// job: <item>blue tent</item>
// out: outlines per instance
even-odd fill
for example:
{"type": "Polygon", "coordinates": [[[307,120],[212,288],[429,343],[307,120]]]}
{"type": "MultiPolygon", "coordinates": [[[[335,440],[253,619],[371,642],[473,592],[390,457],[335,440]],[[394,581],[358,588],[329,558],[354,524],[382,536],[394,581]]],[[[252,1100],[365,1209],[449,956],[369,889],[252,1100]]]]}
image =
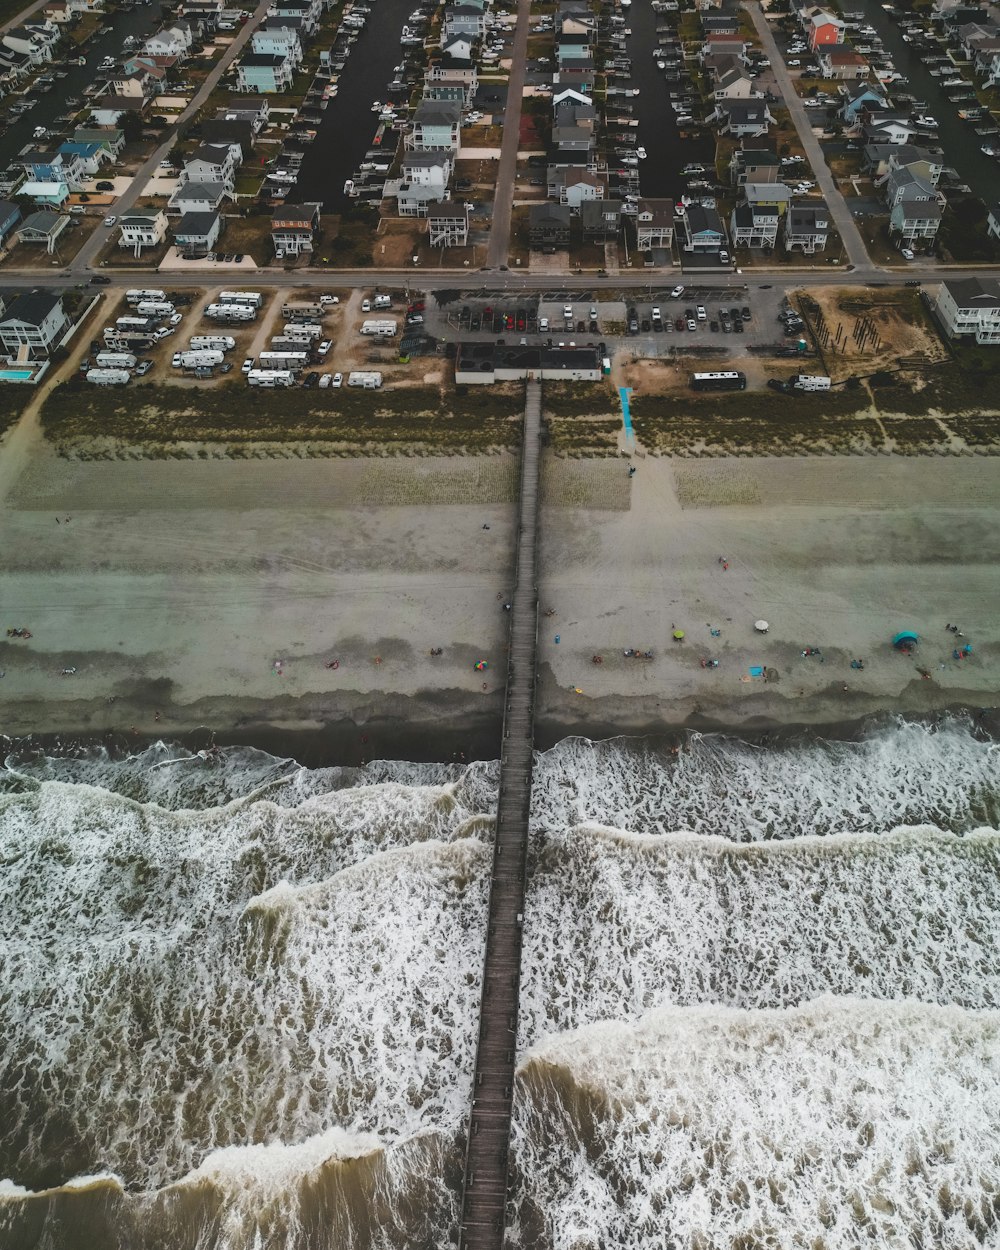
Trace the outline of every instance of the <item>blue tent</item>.
{"type": "Polygon", "coordinates": [[[907,629],[896,634],[892,639],[892,644],[894,648],[901,650],[906,650],[911,649],[916,646],[919,640],[917,634],[913,631],[907,629]]]}

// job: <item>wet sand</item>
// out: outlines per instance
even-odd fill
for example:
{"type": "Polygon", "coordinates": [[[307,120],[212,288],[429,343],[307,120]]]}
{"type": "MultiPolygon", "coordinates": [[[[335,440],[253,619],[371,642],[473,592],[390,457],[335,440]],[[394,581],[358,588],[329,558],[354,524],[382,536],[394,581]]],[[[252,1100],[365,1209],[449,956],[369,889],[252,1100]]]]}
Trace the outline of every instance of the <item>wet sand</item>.
{"type": "MultiPolygon", "coordinates": [[[[81,463],[59,460],[38,443],[8,480],[2,510],[3,626],[32,629],[30,641],[0,639],[0,723],[4,732],[142,736],[216,732],[219,741],[272,741],[275,734],[345,762],[390,753],[425,759],[497,754],[506,620],[501,605],[510,585],[515,465],[511,457],[377,461],[227,461],[81,463]]],[[[660,732],[675,727],[761,729],[788,724],[830,725],[886,710],[918,714],[952,706],[991,707],[1000,683],[997,563],[1000,556],[1000,458],[866,458],[698,461],[639,460],[631,483],[623,461],[548,463],[542,524],[541,607],[555,612],[540,618],[538,729],[541,744],[571,733],[660,732]],[[893,654],[888,639],[905,626],[923,639],[915,657],[893,654]],[[957,621],[974,650],[970,660],[954,661],[946,621],[957,621]],[[654,650],[652,662],[625,658],[628,647],[654,650]],[[750,676],[755,665],[771,671],[771,682],[750,676]],[[683,644],[669,641],[674,625],[686,630],[683,644]],[[767,636],[753,632],[758,617],[771,624],[767,636]],[[801,658],[805,647],[819,647],[823,657],[801,658]]]]}

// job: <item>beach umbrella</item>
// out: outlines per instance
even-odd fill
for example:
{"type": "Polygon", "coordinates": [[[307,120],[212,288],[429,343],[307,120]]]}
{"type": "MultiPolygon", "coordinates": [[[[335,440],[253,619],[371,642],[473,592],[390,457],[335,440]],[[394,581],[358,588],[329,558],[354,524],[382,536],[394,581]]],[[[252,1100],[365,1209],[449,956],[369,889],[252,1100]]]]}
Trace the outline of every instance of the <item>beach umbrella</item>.
{"type": "Polygon", "coordinates": [[[754,629],[760,633],[767,633],[769,629],[769,623],[763,619],[759,619],[754,624],[754,629]]]}
{"type": "Polygon", "coordinates": [[[685,635],[685,631],[681,629],[675,629],[672,634],[673,639],[679,641],[684,639],[685,635]]]}
{"type": "Polygon", "coordinates": [[[914,647],[918,642],[918,635],[913,631],[909,630],[905,630],[897,633],[892,639],[892,644],[894,648],[902,650],[914,647]]]}
{"type": "Polygon", "coordinates": [[[488,661],[484,660],[480,660],[475,663],[475,670],[479,672],[485,671],[488,667],[488,661]]]}

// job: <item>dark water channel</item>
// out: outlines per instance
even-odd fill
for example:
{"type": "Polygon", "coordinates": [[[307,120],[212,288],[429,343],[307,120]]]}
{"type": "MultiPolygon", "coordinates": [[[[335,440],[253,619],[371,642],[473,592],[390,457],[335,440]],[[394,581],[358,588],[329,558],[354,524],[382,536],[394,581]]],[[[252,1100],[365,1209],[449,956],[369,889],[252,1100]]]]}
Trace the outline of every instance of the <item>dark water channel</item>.
{"type": "MultiPolygon", "coordinates": [[[[370,110],[374,100],[386,101],[388,84],[394,76],[394,66],[403,60],[404,50],[399,41],[404,21],[420,0],[376,0],[374,9],[339,75],[337,95],[329,102],[318,127],[316,139],[307,147],[293,196],[297,202],[323,202],[326,211],[339,211],[350,202],[344,194],[344,181],[353,177],[373,140],[378,124],[378,116],[370,110]]],[[[395,131],[387,132],[387,141],[394,151],[398,136],[395,131]]]]}
{"type": "MultiPolygon", "coordinates": [[[[939,138],[932,146],[940,146],[944,152],[944,165],[956,169],[961,181],[968,183],[975,194],[989,203],[1000,197],[1000,170],[995,160],[984,155],[980,150],[981,145],[996,146],[997,137],[984,138],[976,135],[974,125],[958,118],[958,109],[965,106],[951,101],[919,58],[927,53],[914,50],[903,40],[897,23],[890,19],[875,0],[865,0],[859,7],[882,41],[898,72],[908,79],[908,83],[900,85],[890,84],[887,89],[891,98],[894,90],[909,94],[926,103],[927,110],[937,121],[939,138]]],[[[945,54],[943,44],[939,50],[945,54]]]]}
{"type": "Polygon", "coordinates": [[[104,15],[102,29],[79,50],[66,39],[55,50],[53,62],[43,68],[43,73],[51,73],[56,69],[68,71],[66,78],[57,79],[51,91],[39,94],[30,91],[26,96],[12,95],[4,100],[4,105],[23,99],[37,98],[38,103],[20,118],[5,118],[0,131],[0,167],[5,167],[29,144],[42,150],[53,150],[68,136],[67,126],[54,120],[76,107],[83,108],[96,99],[84,96],[84,89],[96,80],[98,63],[107,55],[120,59],[122,55],[138,51],[142,40],[158,28],[161,20],[161,5],[155,0],[153,4],[143,4],[131,11],[104,15]],[[71,53],[86,56],[85,66],[64,66],[58,62],[71,53]],[[47,137],[34,141],[33,130],[43,126],[57,133],[61,138],[47,137]],[[85,102],[78,106],[66,104],[68,97],[79,97],[85,102]],[[124,40],[130,37],[138,41],[135,47],[123,49],[124,40]]]}
{"type": "MultiPolygon", "coordinates": [[[[658,23],[667,22],[671,15],[660,15],[653,11],[648,0],[638,0],[622,12],[633,34],[626,41],[631,66],[630,85],[639,88],[640,95],[631,99],[633,114],[638,120],[638,143],[646,149],[647,157],[639,166],[641,194],[652,197],[670,197],[677,199],[685,192],[686,182],[679,173],[689,163],[697,162],[713,165],[715,151],[714,135],[708,130],[698,132],[699,138],[682,138],[675,121],[668,94],[669,90],[680,90],[681,84],[674,86],[668,84],[662,71],[656,68],[653,52],[661,42],[656,29],[658,23]]],[[[697,104],[694,111],[696,118],[704,112],[704,106],[697,104]]]]}

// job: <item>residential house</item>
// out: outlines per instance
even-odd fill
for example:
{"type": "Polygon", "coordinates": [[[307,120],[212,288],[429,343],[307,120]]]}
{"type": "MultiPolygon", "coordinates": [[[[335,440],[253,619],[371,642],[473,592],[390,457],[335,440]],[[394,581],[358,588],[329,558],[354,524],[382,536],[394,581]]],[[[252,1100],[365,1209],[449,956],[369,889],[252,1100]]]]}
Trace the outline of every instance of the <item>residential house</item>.
{"type": "Polygon", "coordinates": [[[584,201],[604,199],[606,184],[604,179],[587,169],[566,169],[561,172],[559,191],[559,203],[563,206],[567,206],[574,212],[578,213],[584,201]]]}
{"type": "Polygon", "coordinates": [[[899,144],[910,143],[916,136],[916,132],[909,120],[908,114],[891,111],[880,113],[866,111],[865,116],[871,119],[862,124],[862,133],[865,143],[884,142],[899,144]]]}
{"type": "Polygon", "coordinates": [[[740,22],[737,13],[730,14],[708,15],[701,18],[702,31],[706,37],[712,34],[735,35],[740,32],[740,22]]]}
{"type": "Polygon", "coordinates": [[[800,19],[810,48],[814,52],[823,47],[844,42],[845,26],[843,21],[830,11],[819,8],[804,10],[800,19]]]}
{"type": "Polygon", "coordinates": [[[251,54],[282,57],[290,62],[293,72],[303,61],[303,50],[298,31],[288,25],[272,26],[271,22],[282,19],[272,19],[254,31],[251,37],[251,54]]]}
{"type": "Polygon", "coordinates": [[[162,28],[146,39],[143,45],[143,50],[152,55],[174,56],[183,59],[189,55],[194,39],[194,32],[190,22],[180,20],[162,28]]]}
{"type": "Polygon", "coordinates": [[[553,109],[553,127],[572,127],[586,131],[589,135],[594,135],[598,125],[598,114],[592,103],[583,104],[577,101],[566,99],[555,105],[553,109]]]}
{"type": "Polygon", "coordinates": [[[29,150],[19,157],[17,162],[25,171],[27,177],[30,181],[45,182],[63,182],[70,191],[82,191],[87,177],[83,162],[77,154],[70,152],[29,150]]]}
{"type": "Polygon", "coordinates": [[[0,341],[11,360],[45,360],[70,327],[59,295],[41,291],[17,294],[0,319],[0,341]]]}
{"type": "Polygon", "coordinates": [[[447,84],[454,85],[458,83],[464,84],[466,89],[466,104],[470,101],[478,88],[478,72],[476,66],[470,62],[456,64],[442,59],[429,66],[425,73],[424,80],[425,86],[431,86],[437,84],[447,84]]]}
{"type": "Polygon", "coordinates": [[[424,217],[431,203],[443,201],[452,169],[451,153],[418,151],[406,153],[402,163],[402,177],[396,188],[397,212],[402,217],[424,217]]]}
{"type": "Polygon", "coordinates": [[[891,207],[889,229],[891,235],[898,235],[903,243],[911,247],[915,244],[926,243],[936,238],[944,212],[944,205],[936,199],[914,198],[902,197],[891,207]]]}
{"type": "Polygon", "coordinates": [[[700,55],[703,62],[708,58],[723,56],[730,56],[737,60],[741,59],[745,54],[748,44],[745,36],[741,34],[712,33],[707,35],[700,50],[700,55]]]}
{"type": "Polygon", "coordinates": [[[444,56],[460,62],[471,62],[473,46],[473,42],[467,35],[452,35],[442,34],[441,43],[441,49],[444,56]]]}
{"type": "Polygon", "coordinates": [[[651,198],[640,198],[636,215],[637,247],[639,251],[650,251],[656,248],[671,249],[673,244],[675,215],[673,201],[669,199],[651,198]]]}
{"type": "Polygon", "coordinates": [[[933,185],[907,166],[900,168],[891,168],[884,184],[884,197],[890,210],[904,199],[912,202],[929,201],[944,203],[944,196],[933,185]]]}
{"type": "Polygon", "coordinates": [[[595,14],[583,5],[573,2],[560,4],[555,20],[555,26],[560,34],[587,34],[596,30],[596,23],[595,14]]]}
{"type": "Polygon", "coordinates": [[[883,90],[876,84],[866,82],[839,88],[843,101],[839,115],[847,127],[852,128],[861,124],[861,114],[867,109],[874,107],[884,109],[889,106],[883,90]]]}
{"type": "Polygon", "coordinates": [[[27,24],[14,28],[3,35],[0,42],[4,48],[27,57],[31,65],[37,67],[53,60],[53,49],[61,37],[61,33],[57,24],[49,22],[42,24],[27,24]]]}
{"type": "Polygon", "coordinates": [[[448,37],[463,36],[471,40],[482,38],[485,33],[486,12],[485,7],[464,1],[445,8],[443,23],[444,34],[448,37]]]}
{"type": "Polygon", "coordinates": [[[766,149],[750,148],[734,150],[730,165],[730,175],[734,186],[742,186],[749,182],[758,184],[778,181],[781,176],[781,166],[780,159],[776,153],[766,149]]]}
{"type": "Polygon", "coordinates": [[[417,107],[412,118],[412,129],[405,139],[405,145],[408,150],[429,151],[457,151],[460,147],[461,106],[455,102],[422,100],[417,107]]]}
{"type": "Polygon", "coordinates": [[[467,245],[469,229],[469,210],[467,205],[461,205],[448,201],[435,201],[427,206],[426,214],[428,223],[428,246],[433,247],[451,247],[467,245]]]}
{"type": "Polygon", "coordinates": [[[695,253],[716,253],[726,244],[726,235],[723,223],[715,207],[696,204],[687,207],[681,219],[682,246],[685,251],[695,253]]]}
{"type": "Polygon", "coordinates": [[[8,200],[0,200],[0,244],[5,243],[11,233],[22,219],[21,208],[15,203],[8,200]]]}
{"type": "Polygon", "coordinates": [[[758,183],[748,182],[744,184],[742,189],[745,201],[756,207],[772,207],[779,216],[783,215],[787,210],[792,198],[792,193],[789,187],[782,181],[758,183]]]}
{"type": "Polygon", "coordinates": [[[319,0],[274,0],[268,10],[268,17],[293,18],[300,18],[302,23],[301,28],[303,39],[308,39],[316,32],[322,13],[322,5],[319,0]]]}
{"type": "Polygon", "coordinates": [[[18,194],[30,198],[37,206],[58,207],[65,203],[69,196],[69,189],[63,181],[25,181],[18,189],[18,194]]]}
{"type": "Polygon", "coordinates": [[[784,243],[786,251],[790,252],[799,247],[807,256],[825,249],[829,230],[829,213],[825,203],[819,202],[791,204],[784,218],[784,243]]]}
{"type": "Polygon", "coordinates": [[[107,153],[112,161],[117,160],[125,146],[125,139],[122,131],[114,128],[83,128],[74,129],[72,136],[72,142],[80,144],[98,143],[107,153]]]}
{"type": "Polygon", "coordinates": [[[601,244],[617,240],[621,228],[622,216],[622,202],[606,199],[594,199],[581,202],[580,212],[583,240],[590,243],[601,244]]]}
{"type": "Polygon", "coordinates": [[[590,59],[591,55],[590,34],[561,34],[556,37],[555,44],[555,54],[560,65],[572,69],[572,63],[577,61],[590,59]]]}
{"type": "Polygon", "coordinates": [[[738,65],[734,64],[720,74],[716,74],[713,98],[718,101],[746,100],[763,98],[764,92],[758,88],[753,80],[738,65]]]}
{"type": "Polygon", "coordinates": [[[248,96],[234,98],[223,108],[218,109],[214,115],[217,120],[249,122],[256,136],[268,126],[270,117],[270,105],[265,96],[248,96]]]}
{"type": "Polygon", "coordinates": [[[595,83],[595,73],[592,66],[584,66],[582,62],[576,62],[570,67],[560,66],[553,75],[553,104],[565,89],[571,90],[587,98],[592,96],[595,83]]]}
{"type": "Polygon", "coordinates": [[[244,162],[253,154],[256,136],[251,123],[245,120],[224,120],[217,117],[204,120],[201,124],[202,141],[208,145],[238,145],[244,162]]]}
{"type": "Polygon", "coordinates": [[[564,248],[569,246],[571,234],[571,213],[568,207],[547,203],[531,205],[529,212],[529,242],[532,249],[549,249],[564,248]]]}
{"type": "Polygon", "coordinates": [[[103,0],[67,0],[67,5],[72,15],[103,12],[103,0]]]}
{"type": "Polygon", "coordinates": [[[554,110],[565,103],[584,105],[593,107],[593,103],[588,93],[572,87],[563,86],[553,92],[552,101],[554,110]]]}
{"type": "Polygon", "coordinates": [[[159,94],[162,90],[163,81],[166,76],[166,71],[156,66],[143,66],[122,73],[109,80],[107,94],[119,96],[132,96],[143,98],[159,94]]]}
{"type": "Polygon", "coordinates": [[[271,238],[276,253],[280,252],[287,256],[296,256],[314,251],[315,237],[320,227],[322,204],[310,202],[303,204],[285,204],[275,209],[271,223],[271,238]]]}
{"type": "Polygon", "coordinates": [[[68,214],[57,212],[51,209],[43,209],[31,213],[22,221],[15,238],[18,243],[40,243],[45,245],[47,253],[51,255],[55,252],[57,239],[68,226],[71,219],[68,214]]]}
{"type": "Polygon", "coordinates": [[[864,79],[868,76],[870,68],[869,63],[863,55],[852,48],[834,44],[817,48],[817,59],[823,77],[827,79],[852,80],[864,79]]]}
{"type": "Polygon", "coordinates": [[[203,256],[213,249],[221,234],[223,220],[219,212],[187,212],[180,219],[173,232],[176,246],[186,255],[203,256]]]}
{"type": "Polygon", "coordinates": [[[581,126],[571,125],[553,125],[551,132],[551,143],[557,152],[573,152],[588,153],[593,149],[595,142],[593,132],[581,126]]]}
{"type": "Polygon", "coordinates": [[[718,105],[714,117],[719,121],[722,132],[737,137],[759,137],[767,134],[770,125],[774,124],[775,120],[764,101],[724,101],[718,105]]]}
{"type": "MultiPolygon", "coordinates": [[[[936,309],[947,334],[954,338],[973,338],[978,345],[1000,345],[1000,281],[992,277],[947,280],[942,283],[936,303],[936,309]]],[[[3,325],[0,321],[0,338],[2,338],[3,325]]]]}
{"type": "Polygon", "coordinates": [[[236,171],[242,162],[242,151],[239,143],[214,144],[202,143],[185,161],[180,177],[181,181],[204,183],[218,182],[224,184],[228,190],[232,191],[235,181],[236,171]]]}
{"type": "Polygon", "coordinates": [[[777,207],[771,204],[755,204],[744,201],[733,209],[730,221],[730,236],[733,247],[773,249],[776,243],[780,222],[780,215],[777,207]]]}
{"type": "Polygon", "coordinates": [[[101,127],[117,128],[120,120],[124,115],[130,113],[140,117],[149,104],[145,97],[129,96],[116,96],[108,94],[96,98],[95,104],[91,106],[89,117],[94,126],[101,127]]]}
{"type": "Polygon", "coordinates": [[[265,54],[249,53],[242,58],[237,67],[237,89],[249,92],[271,94],[287,92],[291,87],[294,76],[294,67],[289,57],[284,54],[265,54]]]}
{"type": "Polygon", "coordinates": [[[67,0],[53,0],[53,2],[43,5],[41,12],[46,21],[58,24],[65,24],[72,21],[73,15],[68,6],[67,0]]]}
{"type": "Polygon", "coordinates": [[[180,183],[168,201],[168,212],[180,216],[192,212],[212,212],[217,211],[225,198],[232,198],[232,191],[222,182],[200,182],[187,181],[180,183]]]}
{"type": "MultiPolygon", "coordinates": [[[[917,175],[934,187],[938,185],[944,167],[938,154],[917,145],[903,144],[890,146],[888,151],[886,175],[890,177],[904,168],[917,175]]],[[[880,185],[877,179],[875,185],[880,185]]]]}
{"type": "Polygon", "coordinates": [[[172,55],[151,54],[141,51],[128,55],[124,55],[121,64],[125,73],[130,74],[142,69],[152,69],[164,71],[160,80],[165,82],[178,64],[179,58],[172,55]]]}
{"type": "Polygon", "coordinates": [[[130,210],[120,217],[120,229],[119,246],[123,248],[131,248],[135,257],[139,258],[144,248],[156,247],[165,240],[167,232],[167,216],[162,210],[130,210]]]}
{"type": "Polygon", "coordinates": [[[437,101],[453,101],[464,105],[471,101],[471,93],[467,84],[460,80],[443,80],[425,85],[422,94],[422,98],[437,101]]]}
{"type": "Polygon", "coordinates": [[[101,164],[111,159],[108,149],[98,142],[83,142],[69,141],[61,144],[58,150],[63,157],[75,157],[79,160],[81,168],[84,174],[92,176],[99,174],[101,164]]]}
{"type": "Polygon", "coordinates": [[[976,64],[982,80],[982,87],[987,88],[995,86],[1000,80],[1000,48],[977,53],[976,64]]]}
{"type": "Polygon", "coordinates": [[[0,45],[0,82],[6,90],[10,89],[13,85],[25,78],[31,73],[33,67],[27,55],[6,48],[0,45]]]}

